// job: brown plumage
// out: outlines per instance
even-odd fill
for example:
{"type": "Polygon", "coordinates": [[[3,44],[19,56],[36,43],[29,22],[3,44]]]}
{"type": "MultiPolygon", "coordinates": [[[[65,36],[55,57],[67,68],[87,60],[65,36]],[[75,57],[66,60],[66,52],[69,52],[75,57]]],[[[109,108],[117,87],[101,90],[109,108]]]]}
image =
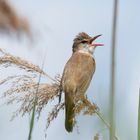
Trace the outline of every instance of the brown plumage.
{"type": "MultiPolygon", "coordinates": [[[[94,72],[95,72],[95,61],[93,57],[92,58],[92,53],[89,48],[93,45],[91,40],[92,38],[85,33],[80,33],[74,40],[73,49],[73,53],[72,55],[65,66],[63,74],[61,83],[62,85],[62,90],[64,91],[65,95],[65,127],[68,132],[72,132],[74,124],[74,120],[75,116],[74,109],[76,103],[79,96],[84,96],[85,93],[87,89],[88,88],[94,72]]],[[[95,48],[93,47],[92,47],[93,49],[95,48]]]]}

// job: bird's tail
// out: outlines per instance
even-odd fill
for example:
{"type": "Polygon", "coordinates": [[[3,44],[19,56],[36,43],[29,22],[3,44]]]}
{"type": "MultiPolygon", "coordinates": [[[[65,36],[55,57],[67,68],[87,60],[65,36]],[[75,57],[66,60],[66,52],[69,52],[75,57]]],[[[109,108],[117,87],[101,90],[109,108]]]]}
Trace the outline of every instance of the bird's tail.
{"type": "Polygon", "coordinates": [[[73,100],[74,100],[72,97],[72,95],[66,94],[65,95],[65,127],[68,132],[72,132],[74,124],[74,104],[73,100]]]}

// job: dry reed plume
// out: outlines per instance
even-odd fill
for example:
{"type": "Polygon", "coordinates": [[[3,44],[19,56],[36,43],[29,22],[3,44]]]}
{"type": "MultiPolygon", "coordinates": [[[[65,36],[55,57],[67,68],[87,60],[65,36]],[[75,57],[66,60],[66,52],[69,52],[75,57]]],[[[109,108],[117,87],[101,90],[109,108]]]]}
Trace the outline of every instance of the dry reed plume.
{"type": "MultiPolygon", "coordinates": [[[[52,78],[38,66],[28,62],[29,61],[24,60],[19,57],[17,57],[5,52],[4,50],[0,49],[1,56],[0,57],[0,66],[4,68],[13,67],[15,66],[19,69],[25,70],[27,74],[20,75],[16,75],[8,76],[7,78],[3,79],[0,80],[0,86],[4,86],[8,84],[12,85],[7,87],[6,87],[1,97],[6,99],[6,104],[20,103],[19,109],[14,112],[12,119],[19,115],[23,116],[26,114],[30,114],[33,108],[34,102],[35,97],[36,99],[36,114],[38,119],[43,108],[45,108],[48,103],[48,102],[52,101],[57,98],[59,100],[61,86],[60,85],[61,78],[58,76],[54,78],[52,78]],[[38,84],[38,77],[41,72],[42,77],[43,77],[52,81],[52,83],[51,84],[47,83],[42,83],[38,84]],[[35,92],[38,91],[37,93],[35,92]]],[[[77,98],[77,103],[75,107],[75,113],[78,114],[82,112],[82,113],[86,115],[90,115],[94,114],[97,109],[96,105],[92,104],[94,103],[89,102],[87,98],[82,96],[82,97],[77,98]]],[[[50,112],[49,112],[47,120],[47,128],[48,128],[50,124],[57,116],[60,111],[64,109],[64,101],[62,100],[59,104],[59,102],[55,105],[54,106],[50,112]]]]}
{"type": "Polygon", "coordinates": [[[19,15],[17,13],[13,6],[10,4],[8,0],[0,0],[0,32],[3,33],[9,34],[13,33],[17,33],[15,34],[20,35],[21,33],[25,33],[28,37],[31,37],[31,33],[30,29],[29,24],[26,18],[22,17],[19,15]]]}

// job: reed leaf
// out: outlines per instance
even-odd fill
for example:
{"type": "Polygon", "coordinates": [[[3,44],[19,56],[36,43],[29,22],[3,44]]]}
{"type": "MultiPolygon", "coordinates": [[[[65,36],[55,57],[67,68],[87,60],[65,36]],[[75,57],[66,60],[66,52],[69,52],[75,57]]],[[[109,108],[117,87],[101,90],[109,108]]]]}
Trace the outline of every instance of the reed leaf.
{"type": "Polygon", "coordinates": [[[140,140],[140,87],[139,89],[139,100],[138,113],[138,140],[140,140]]]}

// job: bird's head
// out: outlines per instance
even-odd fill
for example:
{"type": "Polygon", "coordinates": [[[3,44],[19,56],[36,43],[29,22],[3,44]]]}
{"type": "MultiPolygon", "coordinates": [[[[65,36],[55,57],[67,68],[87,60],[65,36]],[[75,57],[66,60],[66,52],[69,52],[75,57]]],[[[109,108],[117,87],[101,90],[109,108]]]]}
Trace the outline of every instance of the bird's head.
{"type": "Polygon", "coordinates": [[[87,34],[83,32],[81,33],[79,33],[74,40],[73,47],[73,53],[80,50],[93,54],[94,51],[97,46],[103,46],[103,44],[95,44],[94,42],[97,38],[101,36],[102,35],[98,35],[94,37],[91,37],[87,34]]]}

